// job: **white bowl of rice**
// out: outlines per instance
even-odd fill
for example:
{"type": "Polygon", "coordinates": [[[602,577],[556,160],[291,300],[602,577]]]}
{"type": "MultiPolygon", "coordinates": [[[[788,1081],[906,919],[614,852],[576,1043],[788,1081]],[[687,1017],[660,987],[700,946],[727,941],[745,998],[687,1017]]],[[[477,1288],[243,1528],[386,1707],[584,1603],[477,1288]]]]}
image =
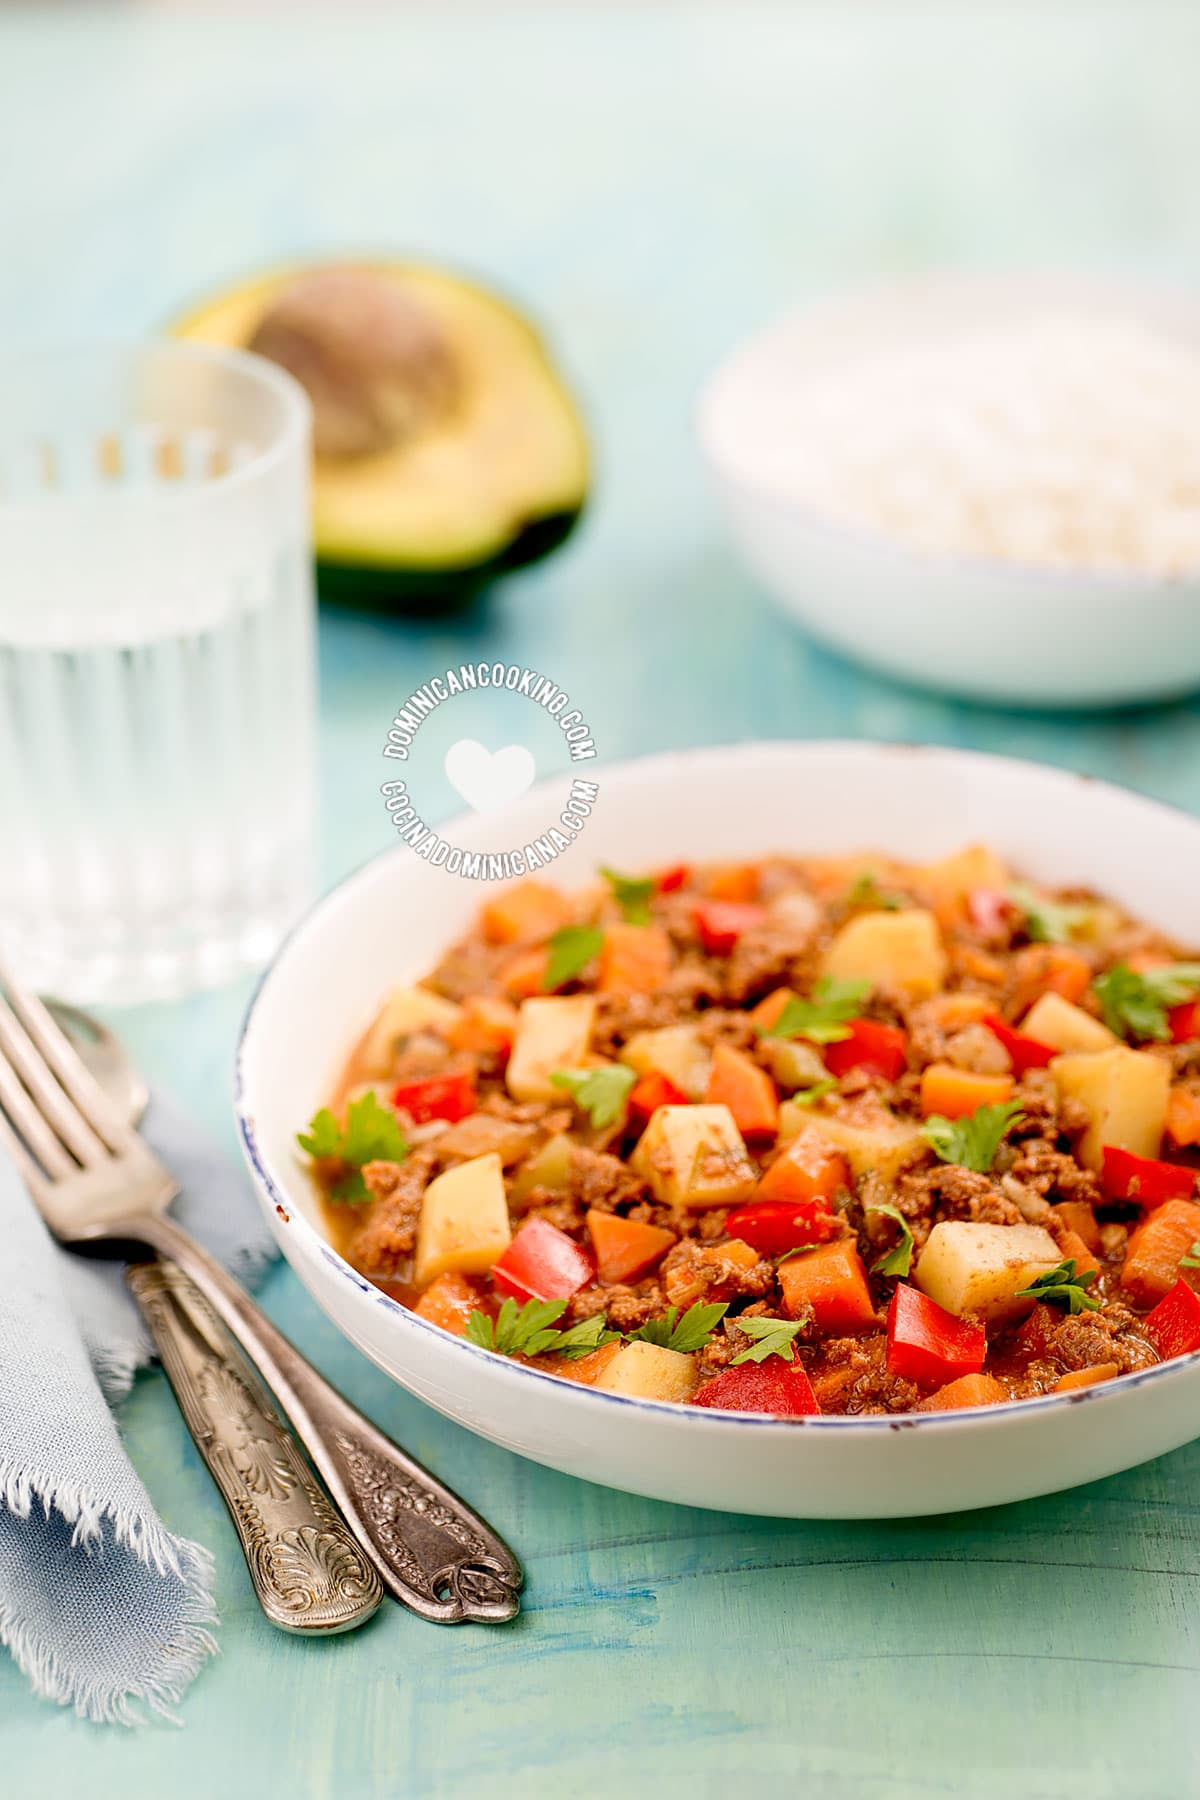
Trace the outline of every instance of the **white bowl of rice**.
{"type": "Polygon", "coordinates": [[[945,276],[901,283],[807,308],[757,333],[718,368],[698,403],[698,435],[724,514],[750,567],[785,610],[828,644],[891,674],[977,699],[1041,706],[1101,706],[1177,697],[1200,686],[1200,300],[1127,282],[1071,277],[945,276]]]}

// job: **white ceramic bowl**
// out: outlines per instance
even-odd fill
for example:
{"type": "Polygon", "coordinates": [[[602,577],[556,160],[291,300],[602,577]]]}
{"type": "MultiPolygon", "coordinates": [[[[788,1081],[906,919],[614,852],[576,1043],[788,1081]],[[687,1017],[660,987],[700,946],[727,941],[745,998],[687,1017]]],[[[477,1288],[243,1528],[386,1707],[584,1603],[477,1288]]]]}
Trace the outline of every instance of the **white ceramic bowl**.
{"type": "Polygon", "coordinates": [[[1172,582],[1136,574],[1072,573],[984,560],[927,557],[884,535],[850,529],[824,519],[782,490],[768,445],[805,429],[794,395],[807,376],[886,345],[915,344],[1048,312],[1130,317],[1196,346],[1200,339],[1200,302],[1170,291],[1085,278],[952,276],[911,281],[808,307],[756,333],[720,366],[701,395],[696,419],[700,445],[723,513],[745,561],[782,608],[828,644],[890,674],[973,698],[1026,705],[1099,706],[1178,696],[1200,685],[1200,577],[1172,582]]]}
{"type": "MultiPolygon", "coordinates": [[[[951,1414],[774,1421],[643,1401],[583,1388],[506,1361],[441,1331],[386,1297],[357,1274],[325,1241],[294,1137],[327,1095],[331,1077],[389,985],[422,974],[471,919],[481,900],[480,884],[441,874],[401,848],[368,864],[322,901],[281,949],[250,1007],[238,1053],[235,1091],[239,1129],[262,1204],[284,1255],[320,1305],[351,1340],[406,1388],[478,1434],[568,1473],[651,1496],[711,1508],[802,1517],[899,1516],[986,1505],[1051,1491],[1112,1473],[1176,1447],[1200,1432],[1200,1354],[1073,1394],[951,1414]]],[[[1049,883],[1089,883],[1185,940],[1195,937],[1195,894],[1200,891],[1200,822],[1119,789],[1037,765],[939,749],[835,743],[780,743],[701,750],[600,769],[596,812],[557,870],[564,883],[583,884],[599,862],[634,870],[697,857],[735,860],[774,850],[838,853],[868,848],[922,860],[985,839],[1018,868],[1049,883]]],[[[565,796],[566,782],[532,790],[498,819],[514,848],[543,831],[549,795],[565,796]]],[[[478,842],[477,820],[445,829],[452,841],[478,842]]]]}

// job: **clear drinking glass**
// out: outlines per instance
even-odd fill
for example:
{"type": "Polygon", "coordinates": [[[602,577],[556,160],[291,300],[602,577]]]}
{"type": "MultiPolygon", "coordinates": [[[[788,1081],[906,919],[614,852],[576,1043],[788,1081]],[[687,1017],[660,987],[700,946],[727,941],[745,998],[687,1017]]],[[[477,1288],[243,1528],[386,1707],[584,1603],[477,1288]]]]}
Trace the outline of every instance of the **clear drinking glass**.
{"type": "Polygon", "coordinates": [[[68,998],[125,1001],[170,995],[219,981],[265,958],[308,893],[313,819],[314,610],[308,505],[310,416],[300,385],[258,357],[188,344],[0,355],[0,945],[30,982],[68,998]]]}

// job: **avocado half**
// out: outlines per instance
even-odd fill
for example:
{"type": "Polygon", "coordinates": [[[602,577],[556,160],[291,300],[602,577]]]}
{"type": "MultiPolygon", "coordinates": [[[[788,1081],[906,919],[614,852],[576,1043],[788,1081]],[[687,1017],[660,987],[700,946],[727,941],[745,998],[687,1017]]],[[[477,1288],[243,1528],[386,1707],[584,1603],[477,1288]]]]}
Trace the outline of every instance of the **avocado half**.
{"type": "MultiPolygon", "coordinates": [[[[313,529],[321,596],[426,609],[457,603],[495,576],[538,559],[562,543],[581,513],[588,492],[589,452],[581,418],[534,325],[494,293],[445,271],[416,264],[374,261],[335,265],[338,272],[368,277],[378,295],[380,283],[394,284],[406,307],[428,320],[453,369],[452,393],[446,404],[389,443],[348,454],[317,454],[313,466],[313,529]]],[[[302,265],[262,275],[212,298],[173,325],[175,336],[235,348],[262,348],[277,311],[302,281],[332,273],[332,265],[302,265]]]]}

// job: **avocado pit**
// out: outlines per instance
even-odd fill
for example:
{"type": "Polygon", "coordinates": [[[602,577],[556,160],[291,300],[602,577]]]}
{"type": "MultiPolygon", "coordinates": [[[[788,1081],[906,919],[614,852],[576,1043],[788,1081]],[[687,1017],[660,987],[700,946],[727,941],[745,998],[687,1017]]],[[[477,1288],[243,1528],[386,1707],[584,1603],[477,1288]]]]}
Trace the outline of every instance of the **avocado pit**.
{"type": "Polygon", "coordinates": [[[453,409],[461,384],[454,356],[435,316],[393,279],[366,269],[331,267],[305,272],[286,286],[262,316],[248,347],[289,371],[307,389],[313,408],[314,447],[318,456],[333,458],[363,457],[395,448],[444,419],[453,409]]]}

